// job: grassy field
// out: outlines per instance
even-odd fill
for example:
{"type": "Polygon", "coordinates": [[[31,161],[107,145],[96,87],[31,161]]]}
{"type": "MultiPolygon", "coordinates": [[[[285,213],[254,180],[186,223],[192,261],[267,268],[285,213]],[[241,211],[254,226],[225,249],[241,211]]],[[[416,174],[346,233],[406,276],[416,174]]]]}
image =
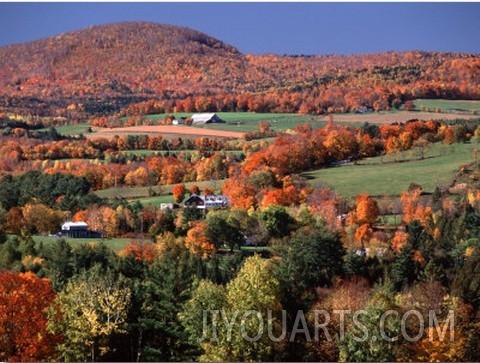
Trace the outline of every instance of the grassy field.
{"type": "Polygon", "coordinates": [[[472,112],[480,113],[480,101],[462,100],[445,100],[439,99],[435,100],[429,99],[420,99],[413,101],[418,111],[423,109],[427,111],[434,112],[438,110],[445,112],[460,112],[474,113],[472,112]]]}
{"type": "MultiPolygon", "coordinates": [[[[114,251],[117,252],[125,248],[128,242],[133,240],[129,238],[103,238],[105,239],[97,238],[89,238],[91,239],[83,238],[64,238],[68,244],[74,247],[86,244],[99,244],[103,243],[114,251]]],[[[32,236],[37,245],[42,243],[46,246],[50,245],[58,241],[59,237],[43,236],[32,236]]]]}
{"type": "MultiPolygon", "coordinates": [[[[363,114],[342,114],[334,115],[335,122],[345,125],[360,126],[366,122],[376,124],[403,122],[413,119],[452,119],[462,117],[474,117],[473,112],[480,113],[480,101],[425,100],[419,99],[414,102],[418,111],[412,112],[394,110],[386,112],[375,112],[363,114]],[[431,111],[439,109],[446,113],[424,112],[419,112],[420,110],[431,111]]],[[[259,113],[246,112],[220,112],[216,114],[226,122],[222,124],[216,124],[196,125],[195,128],[239,132],[248,132],[258,129],[258,124],[263,121],[269,121],[272,129],[279,131],[293,129],[296,125],[308,123],[314,128],[321,128],[325,126],[327,121],[327,115],[316,116],[293,114],[259,113]]],[[[63,135],[87,135],[93,138],[96,133],[89,133],[89,124],[84,124],[61,126],[57,127],[57,132],[63,135]]],[[[156,114],[144,116],[148,119],[156,121],[164,119],[172,114],[156,114]]],[[[185,137],[195,137],[191,135],[182,135],[182,127],[177,134],[165,134],[166,138],[185,137]]],[[[193,113],[176,113],[174,117],[188,117],[193,113]]],[[[115,133],[115,129],[109,129],[109,133],[115,133]]]]}
{"type": "MultiPolygon", "coordinates": [[[[88,132],[90,125],[84,123],[82,124],[71,125],[61,126],[55,127],[58,133],[62,135],[69,136],[76,136],[81,134],[85,135],[89,133],[88,132]]],[[[48,128],[44,128],[46,129],[42,129],[39,131],[47,131],[50,129],[48,128]]]]}
{"type": "Polygon", "coordinates": [[[322,169],[302,174],[313,183],[320,182],[324,183],[335,189],[337,193],[346,196],[354,196],[358,194],[365,193],[376,196],[381,195],[398,195],[409,188],[410,183],[414,182],[422,186],[426,192],[432,192],[436,186],[448,186],[459,166],[473,161],[472,151],[474,146],[470,144],[455,144],[448,146],[436,143],[428,152],[425,159],[421,160],[406,152],[404,159],[411,161],[397,162],[387,162],[392,159],[378,157],[362,160],[356,165],[352,163],[335,167],[322,169]]]}
{"type": "MultiPolygon", "coordinates": [[[[342,114],[334,115],[335,121],[341,124],[356,124],[360,125],[366,122],[379,124],[381,123],[404,122],[413,118],[428,119],[428,117],[437,119],[461,116],[473,116],[473,112],[480,113],[480,101],[460,100],[441,100],[419,99],[414,101],[417,111],[411,112],[394,110],[390,111],[375,112],[363,114],[342,114]],[[449,115],[435,115],[437,109],[447,113],[449,115]],[[418,112],[423,110],[428,112],[418,112]]],[[[315,128],[321,128],[326,124],[327,118],[325,115],[317,116],[293,114],[259,113],[249,112],[218,112],[217,115],[227,123],[221,124],[198,125],[194,127],[231,131],[246,132],[258,129],[259,122],[264,121],[269,121],[273,129],[278,130],[292,129],[299,124],[309,123],[315,128]]],[[[65,135],[87,135],[90,127],[86,122],[81,124],[61,126],[56,127],[58,133],[65,135]]],[[[157,114],[144,116],[146,118],[156,121],[164,119],[173,114],[169,113],[167,114],[157,114]]],[[[190,113],[175,113],[175,117],[187,117],[192,115],[191,111],[190,113]]],[[[45,128],[40,131],[47,131],[49,128],[45,128]]]]}

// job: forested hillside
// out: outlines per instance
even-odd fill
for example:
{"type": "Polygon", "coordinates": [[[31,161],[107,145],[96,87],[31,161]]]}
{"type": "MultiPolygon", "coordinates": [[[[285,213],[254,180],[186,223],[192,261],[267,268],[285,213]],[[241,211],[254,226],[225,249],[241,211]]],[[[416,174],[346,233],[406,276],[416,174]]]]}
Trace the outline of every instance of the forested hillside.
{"type": "Polygon", "coordinates": [[[364,107],[381,110],[402,106],[407,100],[418,98],[480,99],[479,77],[480,59],[479,55],[412,51],[359,55],[315,55],[311,56],[263,55],[258,56],[242,54],[233,47],[209,36],[193,30],[174,26],[140,22],[128,22],[93,27],[27,43],[0,48],[0,106],[34,115],[63,116],[73,120],[92,115],[110,115],[118,112],[139,114],[152,112],[215,111],[298,112],[308,114],[320,114],[328,112],[351,112],[364,107]]]}

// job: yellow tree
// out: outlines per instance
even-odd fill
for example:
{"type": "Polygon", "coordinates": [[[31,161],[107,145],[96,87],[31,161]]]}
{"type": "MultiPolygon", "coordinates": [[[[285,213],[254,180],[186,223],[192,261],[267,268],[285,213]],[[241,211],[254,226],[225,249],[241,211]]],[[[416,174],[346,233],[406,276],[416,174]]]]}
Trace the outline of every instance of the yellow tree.
{"type": "Polygon", "coordinates": [[[55,302],[55,307],[49,310],[49,330],[53,333],[62,334],[63,342],[57,346],[59,359],[69,361],[85,361],[88,357],[94,362],[98,354],[103,354],[108,351],[109,341],[112,334],[120,334],[125,332],[123,325],[126,321],[131,297],[131,292],[129,288],[123,286],[123,280],[117,278],[111,273],[105,273],[96,265],[90,270],[79,275],[69,281],[64,290],[57,295],[55,302]]]}
{"type": "Polygon", "coordinates": [[[148,183],[148,173],[146,168],[142,166],[133,170],[132,170],[125,175],[125,183],[126,185],[131,187],[140,186],[146,186],[148,183]]]}
{"type": "Polygon", "coordinates": [[[236,277],[223,287],[206,280],[200,281],[197,288],[193,291],[191,299],[184,305],[184,309],[180,315],[183,324],[186,329],[193,337],[198,339],[203,335],[200,345],[204,353],[199,357],[199,361],[276,361],[281,359],[283,345],[282,340],[286,340],[286,328],[280,327],[278,315],[281,311],[281,305],[278,300],[279,288],[279,282],[272,272],[272,262],[256,255],[246,259],[244,264],[236,277]],[[211,315],[214,311],[219,312],[217,323],[211,315]],[[207,326],[201,327],[202,320],[207,326]],[[202,313],[210,313],[202,317],[202,313]]]}
{"type": "Polygon", "coordinates": [[[52,233],[57,232],[60,228],[60,226],[65,217],[61,211],[56,211],[49,207],[41,203],[34,202],[30,202],[23,207],[23,214],[24,218],[25,226],[31,233],[52,233]]]}

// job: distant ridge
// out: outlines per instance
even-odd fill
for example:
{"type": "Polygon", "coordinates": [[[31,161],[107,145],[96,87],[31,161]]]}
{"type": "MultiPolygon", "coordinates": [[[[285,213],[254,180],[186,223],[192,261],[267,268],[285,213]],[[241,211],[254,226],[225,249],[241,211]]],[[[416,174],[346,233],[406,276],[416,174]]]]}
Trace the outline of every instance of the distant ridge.
{"type": "MultiPolygon", "coordinates": [[[[347,99],[349,94],[377,92],[390,104],[397,98],[402,102],[415,96],[429,98],[439,97],[477,99],[480,95],[478,76],[480,67],[478,55],[414,51],[359,55],[245,55],[232,46],[201,32],[184,27],[146,22],[124,22],[95,26],[34,41],[0,48],[0,108],[14,108],[35,114],[67,114],[66,108],[73,104],[83,104],[85,115],[100,114],[111,114],[132,104],[152,99],[163,102],[165,111],[173,108],[178,101],[193,97],[191,103],[181,106],[202,111],[216,111],[233,109],[278,112],[282,111],[316,113],[326,112],[329,108],[347,111],[353,107],[346,102],[340,109],[334,104],[339,102],[330,94],[336,88],[336,97],[347,99]],[[198,97],[217,98],[222,105],[213,99],[202,100],[203,105],[193,106],[198,97]],[[266,95],[272,98],[271,102],[261,98],[266,95]]],[[[373,107],[374,98],[350,101],[361,106],[373,107]]]]}

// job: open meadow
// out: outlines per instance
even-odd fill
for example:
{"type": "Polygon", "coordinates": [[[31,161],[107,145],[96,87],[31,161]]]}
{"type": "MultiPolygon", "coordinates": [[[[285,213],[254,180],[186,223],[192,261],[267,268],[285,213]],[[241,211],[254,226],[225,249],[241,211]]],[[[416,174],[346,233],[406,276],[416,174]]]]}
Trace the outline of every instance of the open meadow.
{"type": "Polygon", "coordinates": [[[152,126],[136,126],[117,128],[95,128],[93,133],[86,135],[88,139],[111,138],[115,136],[130,135],[134,135],[136,134],[154,136],[166,134],[171,137],[196,137],[231,138],[242,138],[245,134],[242,132],[223,130],[218,130],[206,128],[171,125],[156,125],[152,126]]]}
{"type": "MultiPolygon", "coordinates": [[[[115,252],[118,252],[124,249],[127,244],[135,238],[63,238],[67,243],[74,248],[83,245],[88,244],[94,246],[98,246],[103,244],[115,252]]],[[[47,236],[32,236],[37,246],[41,243],[45,246],[49,246],[53,244],[60,239],[59,237],[47,236]]]]}
{"type": "Polygon", "coordinates": [[[301,174],[309,179],[311,183],[322,183],[331,187],[339,194],[345,196],[353,196],[363,193],[367,193],[373,196],[390,195],[399,195],[402,191],[406,191],[412,182],[416,183],[422,186],[425,192],[433,192],[436,186],[445,187],[450,185],[456,173],[461,165],[473,162],[473,150],[475,146],[471,144],[458,144],[446,145],[436,142],[426,154],[424,159],[420,159],[411,153],[407,152],[396,155],[397,161],[390,155],[365,159],[357,162],[308,172],[301,174]]]}
{"type": "Polygon", "coordinates": [[[418,99],[414,101],[416,109],[431,112],[437,112],[439,111],[449,113],[462,113],[462,117],[464,113],[475,114],[480,114],[480,101],[476,100],[455,100],[433,99],[418,99]]]}

